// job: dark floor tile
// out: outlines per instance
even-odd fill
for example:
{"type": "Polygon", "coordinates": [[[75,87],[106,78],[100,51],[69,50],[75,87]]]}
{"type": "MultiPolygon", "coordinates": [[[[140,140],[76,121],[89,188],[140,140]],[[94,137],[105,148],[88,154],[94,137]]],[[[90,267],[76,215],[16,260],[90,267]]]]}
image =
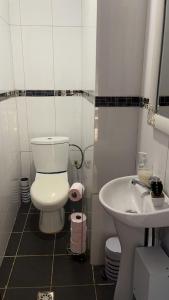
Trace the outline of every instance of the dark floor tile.
{"type": "Polygon", "coordinates": [[[73,202],[70,200],[68,200],[64,208],[65,208],[65,212],[73,213],[74,212],[80,212],[82,211],[83,203],[82,205],[82,200],[81,200],[77,202],[73,202]]]}
{"type": "Polygon", "coordinates": [[[64,226],[63,231],[70,231],[71,223],[71,213],[65,213],[65,222],[64,226]]]}
{"type": "Polygon", "coordinates": [[[115,288],[114,286],[106,285],[99,285],[101,286],[96,286],[97,300],[112,300],[114,295],[115,288]]]}
{"type": "Polygon", "coordinates": [[[25,231],[39,231],[39,214],[30,214],[28,217],[25,229],[25,231]]]}
{"type": "Polygon", "coordinates": [[[53,254],[54,246],[54,240],[55,236],[53,235],[44,234],[40,232],[24,232],[19,249],[18,255],[36,255],[53,254]]]}
{"type": "Polygon", "coordinates": [[[8,281],[11,270],[13,263],[14,258],[4,258],[2,264],[0,268],[0,288],[4,288],[6,285],[8,281]]]}
{"type": "Polygon", "coordinates": [[[112,281],[106,278],[104,271],[104,266],[95,266],[93,267],[94,269],[94,273],[95,283],[98,284],[103,284],[112,283],[112,281]]]}
{"type": "Polygon", "coordinates": [[[31,206],[30,213],[39,213],[39,211],[32,203],[31,206]]]}
{"type": "Polygon", "coordinates": [[[33,256],[29,257],[17,257],[15,262],[13,271],[10,279],[9,286],[12,287],[32,287],[45,286],[49,286],[50,284],[51,275],[52,263],[52,256],[33,256]]]}
{"type": "Polygon", "coordinates": [[[6,256],[15,256],[16,252],[17,251],[21,236],[21,233],[12,233],[10,237],[10,239],[8,243],[7,249],[5,255],[6,256]]]}
{"type": "Polygon", "coordinates": [[[13,232],[22,232],[24,227],[27,215],[25,214],[18,214],[14,225],[13,232]]]}
{"type": "Polygon", "coordinates": [[[31,202],[27,203],[21,203],[19,210],[19,213],[28,213],[31,203],[31,202]]]}
{"type": "Polygon", "coordinates": [[[3,298],[4,292],[5,290],[4,289],[0,289],[0,300],[4,299],[3,298]]]}
{"type": "Polygon", "coordinates": [[[62,232],[58,234],[56,234],[55,249],[55,254],[65,254],[67,253],[67,249],[69,245],[70,235],[70,233],[68,232],[62,232]]]}
{"type": "Polygon", "coordinates": [[[23,288],[7,289],[4,300],[37,300],[37,295],[39,291],[43,291],[50,290],[49,286],[48,288],[46,287],[45,289],[39,288],[38,289],[34,288],[23,288]]]}
{"type": "Polygon", "coordinates": [[[54,264],[53,277],[53,284],[54,286],[63,285],[72,285],[89,284],[93,283],[92,272],[92,268],[88,261],[81,263],[77,261],[73,260],[71,256],[55,256],[54,264]]]}
{"type": "Polygon", "coordinates": [[[72,287],[65,287],[61,288],[61,287],[52,288],[52,292],[53,290],[55,294],[55,299],[62,300],[95,300],[95,291],[94,286],[74,286],[72,287]]]}

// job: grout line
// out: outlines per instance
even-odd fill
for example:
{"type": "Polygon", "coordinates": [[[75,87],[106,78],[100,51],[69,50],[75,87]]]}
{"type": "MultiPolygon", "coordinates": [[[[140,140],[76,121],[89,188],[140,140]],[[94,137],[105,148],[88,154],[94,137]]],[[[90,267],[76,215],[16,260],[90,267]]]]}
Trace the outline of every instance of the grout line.
{"type": "MultiPolygon", "coordinates": [[[[92,284],[82,284],[80,285],[54,285],[51,287],[56,288],[62,288],[77,287],[89,287],[94,285],[92,284]]],[[[48,288],[49,288],[49,285],[44,285],[46,286],[36,286],[22,287],[23,286],[19,287],[10,287],[7,289],[38,289],[43,288],[41,289],[48,288]]]]}
{"type": "MultiPolygon", "coordinates": [[[[55,54],[54,54],[55,52],[54,47],[55,49],[54,44],[54,31],[53,22],[54,24],[53,20],[54,22],[53,9],[53,4],[52,0],[50,2],[51,9],[52,25],[52,52],[53,68],[53,76],[54,92],[55,90],[56,83],[55,68],[55,54]]],[[[56,118],[57,120],[56,115],[56,100],[55,91],[54,94],[54,110],[55,122],[55,126],[54,131],[57,136],[56,127],[56,118]]]]}
{"type": "MultiPolygon", "coordinates": [[[[17,255],[17,258],[23,258],[38,257],[52,257],[54,260],[54,257],[60,257],[67,256],[69,257],[73,255],[70,253],[65,253],[67,254],[63,253],[55,254],[50,253],[52,254],[40,254],[42,255],[38,254],[25,254],[17,255]]],[[[15,258],[15,255],[12,256],[8,255],[9,256],[4,256],[4,258],[15,258]]]]}
{"type": "Polygon", "coordinates": [[[96,300],[97,300],[97,293],[96,286],[94,272],[94,268],[92,264],[92,268],[93,280],[94,288],[95,292],[95,296],[96,300]]]}
{"type": "Polygon", "coordinates": [[[55,233],[55,238],[54,242],[53,251],[52,266],[51,274],[50,287],[50,292],[52,288],[53,277],[54,267],[55,253],[56,238],[56,234],[55,233]]]}
{"type": "MultiPolygon", "coordinates": [[[[38,233],[41,231],[36,230],[38,231],[34,230],[24,230],[24,232],[29,233],[38,233]]],[[[14,234],[12,233],[16,234],[20,234],[23,232],[21,231],[14,231],[10,234],[14,234]]],[[[66,230],[62,231],[62,233],[68,233],[69,231],[70,230],[66,230]]]]}
{"type": "MultiPolygon", "coordinates": [[[[64,25],[60,26],[54,25],[50,24],[52,25],[37,24],[14,24],[10,23],[12,24],[7,23],[7,21],[5,21],[5,19],[0,16],[0,18],[2,18],[8,25],[16,27],[46,27],[53,28],[51,27],[58,28],[69,28],[67,29],[72,28],[79,28],[80,30],[81,26],[71,26],[73,25],[69,26],[62,26],[64,25]]],[[[92,28],[94,27],[90,26],[89,29],[90,27],[92,28]]]]}
{"type": "Polygon", "coordinates": [[[24,228],[25,229],[29,214],[30,208],[31,210],[31,206],[30,204],[29,210],[27,214],[27,217],[26,217],[22,232],[20,238],[16,253],[14,257],[13,263],[10,271],[7,283],[5,287],[5,288],[2,300],[6,299],[5,298],[6,293],[10,280],[14,267],[15,263],[17,257],[21,242],[24,232],[24,228]]]}

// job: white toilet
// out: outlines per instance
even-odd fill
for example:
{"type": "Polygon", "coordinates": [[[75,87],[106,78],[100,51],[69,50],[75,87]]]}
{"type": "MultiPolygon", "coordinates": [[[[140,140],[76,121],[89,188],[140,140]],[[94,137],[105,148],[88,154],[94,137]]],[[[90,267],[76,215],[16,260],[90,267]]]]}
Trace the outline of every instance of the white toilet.
{"type": "Polygon", "coordinates": [[[65,215],[64,210],[64,206],[68,199],[69,186],[67,170],[68,166],[69,142],[69,137],[42,137],[40,138],[35,138],[31,139],[32,150],[33,154],[33,158],[36,170],[36,176],[34,181],[31,187],[31,196],[32,202],[36,208],[40,210],[39,228],[42,232],[51,234],[59,232],[63,229],[64,225],[65,215]]]}

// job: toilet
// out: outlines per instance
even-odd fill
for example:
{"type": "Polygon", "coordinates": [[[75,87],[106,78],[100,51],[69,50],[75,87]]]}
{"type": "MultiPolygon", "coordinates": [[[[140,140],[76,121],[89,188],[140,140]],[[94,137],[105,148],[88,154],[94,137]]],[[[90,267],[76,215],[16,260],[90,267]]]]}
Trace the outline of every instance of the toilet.
{"type": "Polygon", "coordinates": [[[67,168],[68,170],[69,143],[69,137],[41,137],[31,139],[31,143],[34,163],[36,171],[35,181],[32,184],[30,193],[32,202],[36,208],[40,210],[39,227],[41,232],[50,234],[59,232],[64,228],[65,217],[64,206],[68,200],[69,186],[67,168]]]}

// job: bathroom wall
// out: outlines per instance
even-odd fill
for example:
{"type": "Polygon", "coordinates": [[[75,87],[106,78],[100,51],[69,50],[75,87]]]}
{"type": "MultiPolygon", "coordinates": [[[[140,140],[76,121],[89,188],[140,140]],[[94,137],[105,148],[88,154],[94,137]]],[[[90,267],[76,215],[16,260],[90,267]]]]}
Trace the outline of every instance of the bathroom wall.
{"type": "Polygon", "coordinates": [[[0,56],[0,264],[1,264],[15,219],[19,203],[19,188],[20,168],[20,154],[19,149],[18,128],[17,115],[16,102],[15,98],[9,98],[8,93],[14,89],[13,78],[11,49],[10,32],[9,20],[8,1],[4,0],[0,0],[0,35],[1,39],[0,56]]]}
{"type": "Polygon", "coordinates": [[[82,89],[86,91],[95,91],[96,71],[96,49],[97,19],[97,0],[82,0],[82,89]]]}
{"type": "MultiPolygon", "coordinates": [[[[10,4],[10,17],[12,44],[14,67],[15,90],[20,91],[17,101],[17,107],[18,111],[21,147],[22,176],[29,176],[32,182],[35,172],[33,164],[30,143],[30,139],[33,137],[49,135],[65,135],[70,137],[70,142],[82,146],[82,107],[84,99],[78,92],[82,87],[82,10],[81,1],[77,0],[39,0],[33,1],[21,0],[9,0],[10,4]]],[[[79,152],[71,147],[71,161],[80,160],[79,152]]],[[[72,165],[70,162],[70,182],[74,179],[72,165]]]]}
{"type": "Polygon", "coordinates": [[[96,95],[99,96],[99,103],[96,98],[95,119],[95,135],[94,158],[94,185],[92,201],[92,207],[91,262],[96,265],[104,263],[104,248],[106,239],[111,236],[116,235],[115,229],[112,218],[104,210],[99,203],[99,190],[106,182],[117,177],[135,174],[137,145],[139,107],[128,107],[127,101],[125,97],[136,97],[141,96],[144,46],[145,38],[147,7],[147,1],[132,0],[118,1],[106,1],[98,0],[97,43],[96,66],[96,95]]]}
{"type": "Polygon", "coordinates": [[[87,216],[88,220],[88,245],[90,248],[91,226],[91,207],[92,199],[93,177],[93,161],[94,139],[94,125],[95,103],[95,91],[96,69],[96,34],[97,26],[96,28],[97,16],[97,0],[82,0],[82,87],[84,94],[85,100],[83,101],[82,116],[82,144],[84,151],[84,162],[82,172],[82,180],[85,187],[85,191],[83,203],[84,203],[84,210],[87,216]]]}
{"type": "Polygon", "coordinates": [[[82,46],[81,39],[81,1],[77,0],[72,0],[71,2],[68,0],[10,0],[10,17],[12,41],[14,61],[15,83],[16,89],[37,90],[76,90],[81,89],[81,44],[82,46]]]}

